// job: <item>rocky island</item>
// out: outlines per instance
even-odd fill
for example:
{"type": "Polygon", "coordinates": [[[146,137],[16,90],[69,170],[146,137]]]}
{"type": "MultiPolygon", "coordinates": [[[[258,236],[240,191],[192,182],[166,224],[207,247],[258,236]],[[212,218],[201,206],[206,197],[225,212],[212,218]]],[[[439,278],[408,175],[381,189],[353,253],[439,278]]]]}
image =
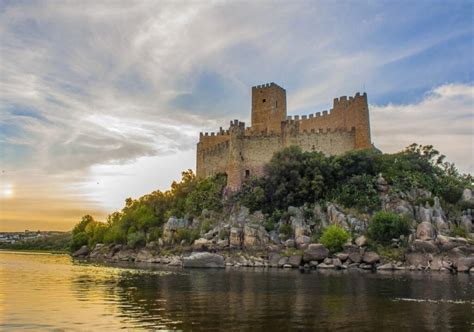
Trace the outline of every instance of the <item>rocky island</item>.
{"type": "MultiPolygon", "coordinates": [[[[127,200],[125,209],[110,216],[107,225],[95,221],[87,215],[73,232],[74,257],[103,261],[123,261],[189,267],[238,267],[320,269],[413,270],[474,273],[474,248],[472,220],[473,192],[471,188],[462,188],[470,179],[464,180],[460,175],[440,177],[443,171],[438,165],[432,165],[419,146],[413,146],[398,154],[384,155],[376,151],[355,152],[338,157],[327,158],[316,153],[305,153],[296,148],[289,148],[275,155],[267,167],[268,174],[259,180],[253,179],[238,193],[228,197],[224,195],[225,183],[221,176],[199,180],[190,172],[184,172],[182,183],[174,183],[170,192],[155,192],[136,200],[127,200]],[[306,165],[308,160],[316,156],[322,164],[330,161],[336,164],[357,160],[374,166],[384,158],[399,161],[384,164],[390,168],[399,163],[413,166],[419,162],[431,168],[433,179],[438,185],[434,187],[441,197],[420,186],[400,191],[400,177],[392,175],[388,181],[382,172],[369,176],[365,186],[354,188],[354,179],[336,184],[339,192],[322,194],[319,200],[309,201],[310,196],[304,195],[292,202],[305,202],[299,206],[289,205],[283,210],[279,207],[287,203],[275,200],[275,189],[264,187],[274,181],[273,176],[279,177],[276,182],[281,188],[287,180],[281,178],[285,160],[290,162],[292,168],[299,164],[306,165]],[[158,220],[172,213],[160,226],[151,226],[158,220]],[[181,216],[174,209],[178,206],[183,208],[181,216]],[[270,192],[274,201],[267,201],[270,192]],[[75,239],[83,242],[75,245],[75,239]]],[[[307,181],[302,178],[297,182],[287,183],[286,192],[279,199],[284,200],[300,191],[304,191],[307,181]]],[[[409,173],[421,176],[416,166],[409,173]]]]}
{"type": "Polygon", "coordinates": [[[218,133],[200,133],[196,154],[196,175],[190,170],[183,172],[182,182],[174,182],[167,192],[156,191],[137,200],[127,199],[123,211],[110,214],[106,224],[97,222],[90,216],[85,216],[72,232],[73,256],[101,260],[145,262],[188,267],[237,267],[242,266],[292,268],[391,270],[431,270],[474,273],[474,254],[472,221],[474,205],[472,176],[459,174],[454,165],[444,161],[444,156],[432,147],[413,144],[396,154],[383,154],[371,142],[368,101],[366,93],[335,98],[331,110],[303,116],[287,116],[286,91],[274,82],[252,87],[251,127],[237,120],[231,121],[228,130],[220,129],[218,133]]]}

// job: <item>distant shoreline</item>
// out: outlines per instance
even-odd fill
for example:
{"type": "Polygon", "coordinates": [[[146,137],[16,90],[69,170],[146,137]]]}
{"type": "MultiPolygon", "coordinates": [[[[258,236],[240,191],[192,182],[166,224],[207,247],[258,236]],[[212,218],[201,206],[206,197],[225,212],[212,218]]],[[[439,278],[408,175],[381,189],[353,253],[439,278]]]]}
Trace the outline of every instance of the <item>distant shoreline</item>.
{"type": "Polygon", "coordinates": [[[4,248],[0,248],[0,252],[25,253],[36,253],[41,254],[39,253],[50,254],[55,254],[70,255],[70,252],[66,251],[54,250],[46,250],[30,249],[26,249],[4,248]]]}

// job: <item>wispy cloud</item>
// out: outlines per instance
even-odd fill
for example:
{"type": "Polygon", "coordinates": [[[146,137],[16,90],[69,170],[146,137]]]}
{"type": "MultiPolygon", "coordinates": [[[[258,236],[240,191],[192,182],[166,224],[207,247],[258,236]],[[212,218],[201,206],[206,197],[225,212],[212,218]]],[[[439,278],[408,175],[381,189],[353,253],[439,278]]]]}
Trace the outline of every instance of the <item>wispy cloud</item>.
{"type": "MultiPolygon", "coordinates": [[[[148,191],[152,182],[162,189],[182,169],[195,167],[192,157],[199,131],[214,130],[235,118],[249,121],[250,86],[275,80],[287,89],[289,112],[295,114],[327,108],[334,97],[353,94],[365,87],[374,106],[374,134],[380,146],[386,146],[378,126],[394,125],[378,121],[377,113],[398,107],[403,111],[412,105],[413,113],[427,113],[422,109],[432,101],[439,110],[450,103],[460,102],[457,97],[450,98],[446,91],[436,90],[429,97],[423,94],[447,83],[471,87],[473,70],[473,51],[472,4],[460,2],[454,4],[432,3],[411,4],[409,14],[401,3],[303,2],[290,3],[197,1],[189,2],[149,1],[111,1],[95,2],[22,1],[0,3],[0,161],[6,172],[2,176],[2,183],[15,183],[19,200],[20,192],[28,192],[42,198],[39,183],[54,188],[46,196],[72,201],[80,198],[92,211],[118,205],[106,197],[123,198],[148,191]],[[154,181],[145,181],[147,174],[130,175],[132,167],[148,172],[158,169],[163,179],[154,174],[147,175],[154,181]],[[122,181],[128,186],[120,190],[112,184],[122,181]],[[105,196],[90,195],[96,189],[105,196]],[[144,166],[146,160],[153,166],[152,170],[144,166]],[[97,177],[105,180],[97,187],[97,177]]],[[[447,144],[445,153],[457,162],[458,148],[447,144]]],[[[445,119],[445,113],[426,106],[432,119],[445,119]]],[[[446,133],[446,141],[456,138],[446,133]]],[[[451,127],[459,132],[458,124],[451,127]]]]}
{"type": "Polygon", "coordinates": [[[426,94],[420,102],[409,104],[390,104],[383,106],[371,105],[371,121],[373,136],[376,145],[384,151],[389,152],[395,152],[414,142],[426,145],[430,144],[435,146],[441,153],[445,154],[450,162],[454,162],[462,172],[474,173],[474,85],[449,84],[440,86],[426,94]]]}

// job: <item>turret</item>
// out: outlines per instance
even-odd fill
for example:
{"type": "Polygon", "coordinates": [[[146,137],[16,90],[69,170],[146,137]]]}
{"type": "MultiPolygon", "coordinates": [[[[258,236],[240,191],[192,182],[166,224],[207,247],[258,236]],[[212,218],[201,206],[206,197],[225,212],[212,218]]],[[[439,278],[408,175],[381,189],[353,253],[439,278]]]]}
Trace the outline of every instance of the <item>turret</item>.
{"type": "Polygon", "coordinates": [[[273,131],[276,133],[281,131],[281,122],[286,120],[287,115],[286,98],[286,90],[274,83],[267,83],[269,84],[260,85],[252,87],[252,109],[251,124],[252,128],[256,130],[256,132],[269,132],[273,131]]]}

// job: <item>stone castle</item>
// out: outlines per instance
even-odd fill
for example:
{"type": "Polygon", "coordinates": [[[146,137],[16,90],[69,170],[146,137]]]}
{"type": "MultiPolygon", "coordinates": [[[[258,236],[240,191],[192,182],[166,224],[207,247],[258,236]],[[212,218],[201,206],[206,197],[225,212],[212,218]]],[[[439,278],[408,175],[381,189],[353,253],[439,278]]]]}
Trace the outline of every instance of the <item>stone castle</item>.
{"type": "Polygon", "coordinates": [[[274,83],[270,83],[252,87],[252,97],[251,126],[246,128],[245,123],[237,120],[231,121],[229,129],[225,130],[221,128],[217,133],[201,133],[197,148],[197,165],[196,172],[198,179],[224,172],[227,176],[227,188],[232,191],[240,189],[242,182],[250,176],[263,176],[264,165],[269,162],[275,152],[289,146],[294,145],[300,146],[304,151],[320,151],[327,155],[339,155],[351,150],[371,148],[369,112],[366,92],[362,95],[358,93],[353,97],[342,97],[334,99],[333,107],[330,111],[302,116],[287,116],[286,90],[274,83]]]}

